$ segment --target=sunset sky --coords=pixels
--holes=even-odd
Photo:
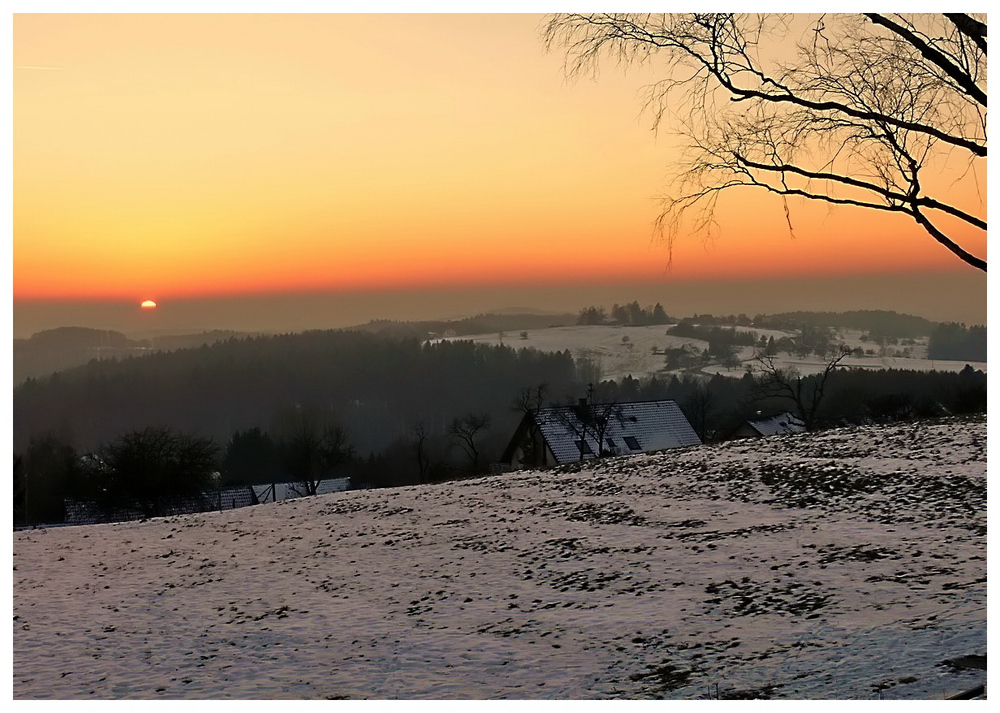
[[[712,244],[681,235],[671,265],[651,229],[678,149],[672,136],[652,132],[652,117],[641,113],[641,89],[659,76],[655,66],[625,72],[606,62],[597,80],[566,81],[561,52],[546,53],[539,35],[540,15],[21,15],[13,19],[13,295],[15,300],[117,300],[138,302],[269,294],[595,283],[704,281],[919,272],[977,275],[905,218],[792,202],[793,238],[780,202],[758,193],[733,194],[720,205],[720,237]],[[986,196],[984,174],[957,184],[958,200],[975,208]],[[976,236],[967,246],[985,256],[985,240]]]

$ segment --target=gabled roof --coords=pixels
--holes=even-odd
[[[788,434],[804,432],[806,430],[804,422],[792,413],[787,411],[768,417],[748,420],[748,425],[763,436],[769,436],[783,434]]]
[[[608,425],[604,432],[605,441],[603,450],[618,454],[637,453],[700,444],[699,438],[676,403],[670,400],[612,404],[599,404],[583,407],[561,406],[539,409],[535,416],[536,423],[557,462],[562,463],[580,460],[580,442],[582,435],[589,449],[584,458],[593,458],[602,451],[596,441],[597,434],[592,426],[585,428],[580,415],[595,414],[608,417]]]

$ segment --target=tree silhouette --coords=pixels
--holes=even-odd
[[[448,434],[452,439],[465,453],[470,461],[472,472],[479,472],[480,466],[479,462],[480,454],[476,436],[490,428],[491,422],[490,415],[483,413],[471,413],[460,419],[456,418],[448,425]]]
[[[75,494],[80,485],[81,473],[78,456],[73,447],[55,434],[50,432],[37,437],[33,437],[21,461],[20,474],[15,467],[15,524],[64,522],[65,518],[64,499]]]
[[[346,463],[351,460],[354,452],[343,429],[338,424],[331,410],[312,404],[296,404],[280,410],[275,418],[272,428],[279,456],[286,472],[300,487],[299,495],[316,495],[320,482],[331,477],[336,466]]]
[[[523,463],[528,466],[537,466],[544,460],[544,453],[537,453],[534,449],[539,429],[539,425],[536,416],[538,412],[544,405],[548,390],[548,384],[541,383],[532,388],[527,387],[520,390],[512,402],[511,407],[513,411],[522,414],[522,420],[526,418],[527,428],[522,448],[524,452]]]
[[[130,430],[98,448],[95,459],[89,459],[90,469],[88,476],[90,493],[98,505],[106,509],[137,508],[147,517],[161,516],[167,513],[169,507],[190,499],[200,497],[210,487],[217,467],[217,448],[211,440],[177,432],[165,427],[148,427],[140,430]]]
[[[27,491],[23,457],[19,455],[15,454],[13,468],[13,522],[15,526],[25,524],[26,522],[27,504],[26,499]]]
[[[791,401],[808,431],[816,427],[820,407],[827,393],[830,378],[845,358],[851,354],[851,349],[843,344],[834,350],[826,362],[821,373],[811,376],[803,376],[793,367],[780,367],[775,361],[773,356],[759,352],[754,356],[751,370],[755,377],[756,397],[760,399],[775,397]]]
[[[414,429],[413,434],[416,440],[413,445],[416,452],[417,460],[419,471],[419,483],[426,483],[430,467],[430,463],[427,451],[429,434],[424,422],[420,422]]]
[[[579,453],[579,460],[583,462],[588,454],[600,458],[617,454],[616,449],[607,443],[605,434],[613,418],[621,423],[624,417],[622,407],[616,400],[609,398],[600,403],[595,402],[593,383],[588,388],[588,396],[552,412],[553,417],[565,428],[576,436],[576,442]],[[596,453],[592,450],[588,441],[588,437],[592,438],[597,447]]]
[[[955,236],[986,231],[985,202],[977,214],[928,193],[928,177],[941,170],[943,160],[961,160],[969,171],[986,171],[986,19],[963,14],[869,15],[820,15],[802,33],[790,62],[783,42],[799,20],[773,15],[709,14],[567,14],[551,16],[542,34],[548,47],[565,47],[570,75],[595,70],[600,57],[609,55],[625,65],[663,59],[667,76],[649,90],[647,101],[657,127],[670,113],[689,142],[675,194],[667,198],[658,224],[671,248],[685,213],[694,209],[696,229],[709,235],[717,230],[714,214],[719,194],[735,187],[752,187],[777,194],[906,215],[961,260],[984,271],[987,261],[963,249]]]
[[[698,382],[688,395],[679,405],[694,430],[702,442],[708,442],[709,438],[714,435],[714,423],[716,416],[715,411],[716,407],[714,395],[708,385]]]
[[[277,449],[270,435],[257,426],[243,431],[235,431],[227,444],[222,461],[222,476],[224,484],[242,485],[251,484],[269,484],[274,483],[280,467]]]

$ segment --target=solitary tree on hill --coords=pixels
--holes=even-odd
[[[986,271],[986,261],[960,245],[971,235],[986,236],[985,200],[977,210],[943,197],[930,179],[949,161],[970,173],[985,172],[987,148],[986,124],[987,30],[985,15],[951,14],[889,14],[792,16],[715,13],[707,14],[565,14],[552,16],[542,32],[548,48],[565,47],[570,76],[595,70],[600,59],[609,56],[626,65],[662,59],[666,76],[649,89],[647,101],[657,127],[668,116],[689,143],[674,195],[666,199],[658,224],[671,248],[685,213],[694,213],[694,227],[708,235],[718,230],[714,214],[720,194],[736,187],[752,187],[782,196],[788,218],[788,196],[905,215],[965,263]],[[791,32],[800,32],[793,56],[785,41]]]

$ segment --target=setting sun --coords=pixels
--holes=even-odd
[[[141,309],[146,310],[152,310],[157,307],[157,303],[152,300],[144,300],[140,305]]]

